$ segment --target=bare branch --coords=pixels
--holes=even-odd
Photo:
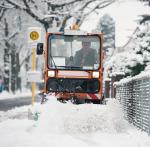
[[[93,1],[89,1],[84,4],[79,10],[80,11],[88,7],[88,5],[94,2],[95,1],[96,1],[98,0],[93,0]]]
[[[22,6],[11,0],[6,0],[6,2],[7,2],[16,8],[21,10],[25,10],[26,8]]]
[[[113,0],[109,1],[111,0],[108,0],[100,2],[88,12],[84,14],[83,13],[82,19],[80,23],[81,24],[82,24],[85,18],[90,14],[98,9],[101,9],[110,5],[116,1],[117,0]],[[80,8],[80,10],[84,9],[82,8],[84,7]],[[86,5],[86,7],[87,7],[87,6]]]
[[[47,4],[53,8],[58,8],[66,6],[71,5],[75,3],[85,1],[83,0],[74,0],[72,1],[59,4],[54,4],[48,1],[44,1],[48,3]]]
[[[24,47],[24,44],[22,44],[17,48],[19,49],[15,52],[20,53]]]
[[[33,13],[29,6],[26,0],[23,0],[25,7],[20,5],[16,3],[11,0],[5,0],[16,8],[22,10],[23,10],[32,17],[39,22],[43,24],[44,23],[46,23],[36,15],[35,15],[34,11]]]
[[[110,0],[112,1],[108,0],[104,0],[106,1],[98,2],[100,3],[96,4],[96,6],[92,8],[90,12],[88,12],[88,14],[96,10],[96,9],[100,9],[105,7],[115,2],[117,0]],[[80,11],[88,7],[88,5],[94,1],[96,1],[98,0],[94,0],[92,1],[91,1],[87,3],[86,3],[78,10]]]
[[[6,11],[6,9],[1,9],[0,12],[0,22],[3,17]]]
[[[25,63],[26,59],[30,58],[32,55],[32,53],[29,54],[24,58],[20,64],[20,67]]]
[[[23,0],[24,3],[26,7],[26,10],[25,11],[31,16],[38,21],[42,23],[46,23],[36,15],[35,14],[31,9],[26,0]]]
[[[49,0],[44,0],[43,2],[48,4],[48,5],[51,9],[50,14],[56,14],[61,16],[62,17],[68,16],[68,18],[72,16],[73,13],[71,12],[69,12],[71,7],[73,7],[74,4],[79,7],[80,7],[79,9],[74,11],[76,17],[83,20],[81,20],[81,24],[87,15],[88,16],[91,13],[95,11],[96,9],[100,9],[105,7],[111,4],[117,0],[72,0],[67,2],[63,2],[57,3],[53,1],[53,2]],[[49,22],[43,18],[40,18],[38,14],[34,12],[33,7],[30,6],[30,4],[33,4],[35,9],[37,9],[36,1],[34,0],[22,0],[23,4],[21,5],[17,3],[13,0],[6,0],[6,1],[17,9],[23,10],[28,14],[34,19],[39,22],[44,26],[45,30],[47,30],[49,26],[50,23],[53,23],[51,22]],[[90,8],[90,4],[94,4],[92,3],[97,3],[95,7],[94,8]],[[89,11],[85,13],[84,11],[88,6]],[[66,9],[68,13],[66,14],[65,15]],[[63,9],[64,7],[65,9],[65,10]],[[78,14],[79,16],[76,15]]]
[[[9,9],[15,8],[14,7],[6,5],[5,6],[0,4],[1,9],[2,8]]]
[[[14,33],[10,36],[9,35],[8,41],[9,41],[17,35],[20,33],[16,32]]]
[[[0,5],[0,21],[2,19],[5,13],[8,8],[8,7],[4,5],[4,3],[3,1]]]

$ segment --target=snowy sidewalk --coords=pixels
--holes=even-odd
[[[28,97],[32,95],[30,91],[24,92],[16,92],[16,94],[9,93],[5,91],[4,90],[1,94],[0,92],[0,100],[6,99],[10,99],[19,98]]]
[[[145,133],[140,131],[136,128],[128,123],[123,117],[123,113],[120,106],[119,102],[116,100],[110,100],[107,105],[98,105],[88,104],[78,105],[74,105],[70,103],[63,104],[52,99],[48,103],[38,106],[41,113],[40,117],[38,121],[28,120],[27,117],[28,106],[26,107],[14,109],[4,113],[1,115],[1,119],[4,119],[4,121],[0,122],[0,137],[1,146],[4,147],[12,146],[19,147],[64,147],[62,146],[71,147],[150,147],[150,137]],[[16,113],[23,117],[19,119],[11,119],[13,114],[16,118]],[[9,119],[4,118],[9,112]]]

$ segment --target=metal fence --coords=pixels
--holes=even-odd
[[[139,128],[144,131],[150,134],[150,76],[143,76],[145,77],[135,78],[130,80],[126,82],[116,84],[116,98],[119,99],[119,100],[123,106],[123,109],[125,113],[125,116],[130,123],[132,123]]]

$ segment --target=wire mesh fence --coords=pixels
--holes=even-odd
[[[132,123],[139,128],[144,131],[150,134],[150,76],[144,76],[146,77],[137,78],[137,79],[135,78],[126,82],[116,84],[116,97],[121,103],[122,104],[125,115],[125,116],[130,123]]]

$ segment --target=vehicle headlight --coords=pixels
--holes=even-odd
[[[93,78],[99,78],[99,72],[95,72],[97,71],[93,72]]]
[[[55,75],[55,71],[48,71],[48,77],[54,77]]]

